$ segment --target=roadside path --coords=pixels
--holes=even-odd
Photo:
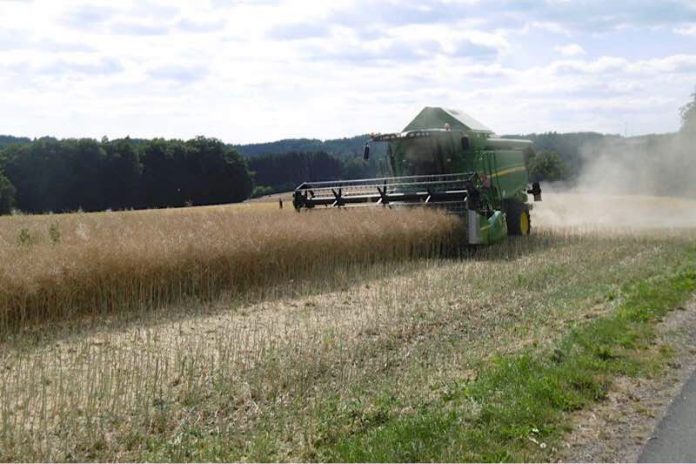
[[[666,414],[641,452],[638,462],[696,462],[696,373],[694,373],[670,405]]]
[[[555,460],[563,462],[665,462],[669,461],[686,462],[696,462],[696,364],[696,294],[689,302],[670,314],[656,327],[658,335],[655,346],[668,345],[674,349],[675,353],[666,370],[659,375],[639,378],[625,376],[617,378],[609,392],[607,399],[586,410],[576,413],[572,432],[567,435]],[[683,446],[692,445],[690,454],[682,454],[688,451]]]

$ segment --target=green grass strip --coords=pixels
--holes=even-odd
[[[415,413],[391,419],[355,434],[344,436],[320,446],[318,459],[333,461],[403,462],[424,461],[535,461],[551,459],[554,446],[568,429],[568,413],[585,407],[605,397],[612,379],[618,375],[636,376],[659,372],[669,354],[669,349],[654,347],[655,323],[668,312],[686,301],[696,289],[696,268],[690,258],[691,265],[630,286],[623,291],[623,301],[612,315],[594,320],[572,330],[552,352],[531,352],[498,358],[481,372],[475,381],[463,381],[453,394],[425,406]]]

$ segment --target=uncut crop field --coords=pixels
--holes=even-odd
[[[299,214],[261,209],[248,211],[221,208],[0,219],[0,274],[2,281],[3,341],[0,346],[0,461],[21,460],[248,460],[332,460],[341,440],[397,418],[409,419],[478,374],[498,355],[548,347],[578,324],[611,312],[621,300],[622,287],[686,263],[696,240],[696,230],[682,200],[615,198],[582,203],[583,196],[555,195],[536,205],[532,215],[534,234],[459,257],[438,254],[458,242],[460,224],[453,218],[429,211],[336,211]],[[667,227],[630,221],[630,216],[611,222],[629,204],[643,213],[683,218]],[[477,416],[482,405],[471,402],[455,405],[463,423]]]
[[[99,317],[125,311],[140,311],[160,307],[187,299],[209,301],[223,294],[238,295],[250,289],[263,289],[278,283],[326,272],[340,264],[356,264],[430,256],[446,244],[455,242],[460,235],[458,220],[432,211],[327,211],[320,214],[292,214],[258,206],[248,208],[196,208],[178,212],[165,211],[83,214],[38,217],[20,216],[0,219],[0,333],[16,333],[23,328],[49,322],[63,322],[85,316]]]

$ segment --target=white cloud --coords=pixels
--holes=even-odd
[[[696,23],[692,23],[687,25],[681,26],[674,29],[674,32],[680,35],[694,37],[696,37]]]
[[[583,47],[575,43],[571,43],[566,45],[554,47],[554,50],[564,56],[569,57],[581,56],[587,54]]]

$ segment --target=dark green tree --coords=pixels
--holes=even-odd
[[[529,177],[532,182],[547,181],[551,182],[565,180],[567,177],[567,169],[563,161],[556,152],[548,150],[544,150],[539,152],[530,154],[528,160]]]
[[[120,209],[140,208],[147,207],[142,198],[142,177],[143,167],[140,161],[140,145],[133,142],[130,138],[113,140],[103,145],[106,153],[102,175],[102,181],[105,194],[105,203],[107,208]]]
[[[65,202],[66,195],[71,179],[68,162],[70,151],[69,144],[55,139],[46,137],[34,141],[30,144],[20,145],[11,145],[4,150],[4,155],[6,159],[5,174],[10,180],[16,189],[16,207],[22,211],[34,213],[66,211],[68,207]]]
[[[245,160],[233,149],[218,140],[201,137],[188,141],[155,139],[148,141],[126,138],[114,140],[72,139],[60,140],[45,138],[25,143],[13,143],[0,150],[0,166],[8,180],[8,185],[13,185],[13,201],[17,208],[28,213],[63,212],[81,209],[86,211],[177,206],[188,204],[215,204],[242,201],[250,196],[253,186]],[[10,189],[6,186],[3,198],[10,197]]]
[[[186,141],[186,161],[187,183],[185,191],[188,197],[188,202],[195,205],[206,205],[239,202],[249,198],[253,189],[253,182],[244,159],[233,149],[227,146],[217,139],[201,137]]]
[[[143,166],[143,191],[146,204],[152,207],[175,207],[184,206],[188,200],[188,187],[186,165],[187,149],[185,143],[178,140],[165,140],[160,138],[151,140],[142,145],[141,159]]]
[[[9,214],[11,213],[15,203],[15,199],[16,189],[9,180],[4,175],[0,169],[0,215]]]
[[[17,144],[26,144],[31,142],[31,140],[25,137],[17,137],[5,135],[0,135],[0,149],[10,145]]]
[[[99,211],[108,207],[104,193],[103,173],[105,168],[106,154],[100,143],[92,139],[81,139],[77,140],[67,140],[61,141],[64,159],[69,178],[61,208],[62,210],[73,211],[80,209],[87,211]]]
[[[259,185],[255,185],[251,195],[252,198],[256,198],[268,195],[275,193],[274,189],[272,187],[268,186]]]

